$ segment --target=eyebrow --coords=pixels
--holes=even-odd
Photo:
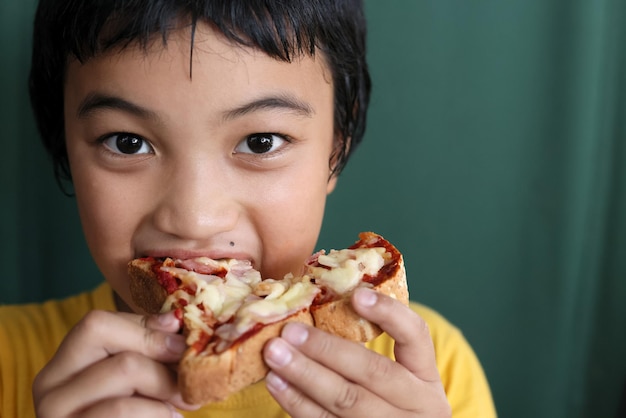
[[[144,119],[159,119],[157,113],[119,97],[109,95],[96,92],[88,94],[78,107],[77,116],[80,118],[87,118],[93,113],[99,110],[104,109],[120,110],[134,115]]]
[[[274,109],[290,111],[302,116],[310,117],[315,113],[313,108],[307,103],[292,96],[283,94],[283,95],[263,97],[224,112],[223,115],[223,120],[228,121],[248,114],[259,110]],[[159,119],[157,113],[122,98],[105,94],[95,92],[87,95],[78,108],[77,114],[79,118],[86,118],[96,111],[103,109],[107,109],[120,110],[134,115],[144,119]]]
[[[300,100],[297,98],[290,95],[284,94],[280,95],[263,97],[224,112],[223,119],[226,121],[241,117],[253,112],[261,110],[273,109],[289,111],[305,117],[311,117],[315,112],[312,106],[305,102]]]

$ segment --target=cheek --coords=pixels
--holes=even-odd
[[[327,173],[314,175],[309,171],[302,170],[297,174],[290,176],[288,184],[282,184],[276,187],[274,192],[265,193],[264,203],[259,206],[262,210],[261,215],[257,220],[257,225],[264,242],[263,267],[262,272],[264,277],[281,278],[288,273],[300,274],[303,263],[315,249],[323,218],[327,192]]]
[[[106,176],[99,175],[98,171],[91,169],[83,169],[79,166],[72,168],[77,202],[81,221],[86,241],[94,261],[102,273],[116,291],[125,288],[126,278],[126,263],[133,257],[132,240],[133,232],[136,228],[137,211],[138,207],[130,202],[130,195],[106,182]]]

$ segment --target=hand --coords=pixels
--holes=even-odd
[[[95,311],[88,314],[69,332],[53,358],[36,377],[33,386],[33,394],[37,416],[41,418],[52,417],[73,417],[78,416],[88,418],[119,416],[170,418],[176,415],[174,408],[189,409],[194,407],[184,403],[177,388],[175,374],[166,364],[178,361],[185,349],[184,336],[176,334],[180,322],[171,314],[144,317],[132,314]]]
[[[265,346],[264,357],[271,370],[266,379],[268,389],[283,408],[291,415],[297,417],[318,417],[322,416],[355,417],[371,416],[382,417],[450,417],[451,413],[436,365],[434,349],[426,323],[409,308],[391,298],[367,289],[359,289],[353,296],[352,302],[355,310],[364,318],[376,323],[395,340],[396,362],[369,350],[363,346],[299,323],[290,323],[285,326],[280,338],[273,339]]]

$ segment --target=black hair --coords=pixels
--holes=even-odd
[[[199,20],[214,25],[230,40],[246,46],[260,49],[273,58],[289,62],[295,57],[305,54],[312,56],[318,51],[322,52],[332,73],[334,88],[334,127],[339,143],[332,156],[330,164],[334,174],[339,174],[356,146],[361,142],[364,132],[371,86],[366,57],[366,27],[362,0],[40,0],[35,18],[32,56],[29,86],[31,102],[42,141],[52,158],[57,180],[71,180],[71,176],[65,142],[63,110],[63,88],[67,64],[73,58],[83,62],[112,49],[139,43],[144,49],[159,36],[165,44],[169,33],[182,21],[189,21],[192,38]]]

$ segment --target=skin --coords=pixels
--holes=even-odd
[[[181,400],[170,364],[179,360],[185,346],[173,315],[144,316],[130,298],[126,268],[128,260],[144,256],[248,258],[264,277],[279,277],[298,270],[314,248],[320,230],[326,198],[336,185],[329,166],[334,142],[332,78],[321,54],[301,57],[290,63],[279,62],[256,50],[229,43],[213,29],[201,24],[196,35],[191,79],[189,75],[189,31],[175,30],[164,47],[159,41],[145,51],[131,47],[101,55],[83,64],[71,61],[66,75],[64,111],[68,153],[82,225],[91,253],[118,298],[120,313],[92,312],[67,335],[56,355],[37,377],[33,391],[39,417],[95,417],[120,415],[162,417],[177,416],[174,408],[194,409]],[[302,325],[290,325],[264,348],[264,357],[272,370],[267,380],[268,390],[292,416],[321,416],[324,411],[337,416],[449,416],[449,409],[438,375],[428,329],[422,319],[397,301],[365,291],[355,293],[353,302],[357,312],[379,324],[396,340],[396,363],[355,344]],[[273,143],[258,153],[258,133]],[[133,139],[135,146],[127,147],[121,140]]]

